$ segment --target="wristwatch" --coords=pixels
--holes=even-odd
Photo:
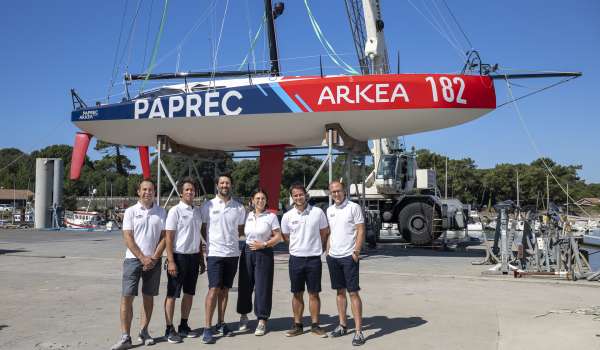
[[[268,246],[268,242],[266,241],[264,242],[263,243],[263,249],[267,248]]]

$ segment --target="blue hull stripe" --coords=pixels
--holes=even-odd
[[[301,113],[303,112],[299,107],[289,96],[281,87],[278,83],[273,83],[269,84],[272,90],[273,90],[292,112],[297,113]]]
[[[255,86],[261,91],[264,96],[267,96],[268,95],[266,91],[259,85],[261,84]]]
[[[313,112],[313,111],[306,103],[298,94],[295,94],[296,100],[297,98],[300,102],[305,108],[308,112]]]

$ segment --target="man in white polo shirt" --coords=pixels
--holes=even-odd
[[[181,198],[180,202],[169,210],[166,222],[166,247],[168,263],[167,268],[168,283],[167,288],[167,295],[165,301],[165,314],[166,326],[165,337],[169,343],[181,343],[181,337],[196,337],[199,335],[192,331],[188,324],[188,319],[196,289],[196,285],[199,273],[204,273],[204,260],[202,256],[202,248],[200,232],[202,223],[200,209],[192,204],[196,194],[196,183],[193,178],[186,177],[177,185]],[[173,317],[176,298],[179,298],[183,289],[183,297],[181,301],[181,320],[177,333],[173,326]]]
[[[294,183],[289,189],[295,206],[284,214],[281,223],[281,230],[284,240],[289,243],[289,273],[291,284],[291,292],[293,293],[292,304],[294,323],[291,329],[286,332],[286,336],[290,337],[303,334],[303,326],[302,319],[304,307],[303,293],[304,295],[305,285],[309,295],[309,307],[311,318],[311,333],[321,337],[327,337],[326,332],[319,326],[320,300],[319,293],[321,289],[322,263],[321,258],[329,231],[327,220],[325,215],[321,209],[307,204],[306,189],[302,183]]]
[[[205,301],[205,327],[202,339],[202,343],[211,344],[215,342],[214,333],[224,336],[232,335],[231,331],[225,323],[224,318],[227,305],[229,290],[232,286],[237,269],[238,260],[240,255],[239,242],[239,237],[244,234],[244,226],[246,214],[245,207],[231,197],[232,182],[231,175],[223,174],[217,178],[217,196],[213,199],[204,203],[201,209],[202,219],[202,235],[206,238],[208,249],[207,268],[209,283],[209,289]],[[218,321],[213,333],[212,324],[212,319],[218,302]]]
[[[153,309],[153,297],[159,294],[161,259],[165,247],[164,238],[165,210],[154,203],[155,188],[153,183],[149,180],[144,180],[139,184],[137,193],[139,197],[138,203],[128,208],[124,213],[123,226],[123,237],[127,248],[123,264],[122,293],[120,308],[120,314],[122,337],[111,349],[116,350],[128,349],[132,347],[132,341],[130,335],[131,324],[133,316],[132,306],[134,297],[138,294],[139,282],[142,278],[143,307],[141,317],[141,329],[138,340],[147,345],[154,345],[154,339],[149,335],[147,327],[150,321]]]
[[[355,334],[352,341],[353,346],[363,345],[365,341],[362,331],[362,303],[359,293],[359,257],[365,234],[364,218],[361,207],[356,203],[349,201],[346,197],[344,185],[338,181],[334,181],[329,186],[329,191],[335,203],[326,209],[331,231],[327,247],[327,262],[332,285],[332,288],[337,290],[337,304],[339,319],[339,324],[329,335],[333,337],[340,337],[347,333],[347,303],[346,290],[350,296],[352,313],[355,321]]]

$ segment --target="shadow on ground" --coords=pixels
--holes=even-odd
[[[465,250],[460,250],[456,249],[450,250],[444,250],[436,248],[427,248],[410,246],[395,244],[391,244],[378,244],[377,248],[372,248],[368,249],[364,252],[365,254],[363,259],[372,259],[383,256],[388,257],[417,256],[430,257],[485,257],[485,251],[484,247],[471,247]]]
[[[28,250],[22,249],[0,249],[0,255],[16,253],[29,252]]]
[[[395,332],[420,326],[428,322],[420,317],[395,317],[391,318],[386,316],[373,316],[363,318],[363,330],[376,331],[367,337],[367,340],[376,338],[391,334]],[[288,330],[292,325],[292,317],[283,317],[268,320],[268,330],[274,332]],[[338,324],[339,320],[337,315],[332,316],[328,315],[321,315],[319,320],[322,327],[328,332],[332,331]],[[309,332],[311,321],[309,316],[303,318],[303,323],[305,326],[305,333]],[[354,330],[354,321],[349,317],[348,324],[349,333]],[[253,330],[256,326],[257,321],[251,321],[248,329]],[[234,329],[237,329],[237,323],[233,323]]]

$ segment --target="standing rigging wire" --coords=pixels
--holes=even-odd
[[[178,73],[179,71],[180,62],[181,58],[181,46],[178,46],[178,51],[176,63],[175,72]]]
[[[450,34],[457,45],[463,47],[464,49],[464,45],[461,45],[459,40],[455,34],[455,28],[454,28],[449,24],[450,20],[446,21],[446,17],[442,12],[436,1],[432,1],[433,5],[435,9],[442,21],[445,27]],[[472,47],[467,47],[467,48],[463,50],[466,52],[470,49],[472,49]]]
[[[473,47],[472,43],[469,38],[466,34],[462,27],[448,5],[445,0],[442,0],[442,1],[450,14],[454,21],[466,40],[470,48],[474,48]]]
[[[359,75],[359,73],[354,68],[349,65],[340,57],[324,35],[310,8],[308,4],[308,0],[304,0],[305,6],[306,7],[310,22],[317,37],[330,59],[340,68],[350,74]]]
[[[548,174],[553,178],[556,183],[567,197],[569,199],[583,211],[589,217],[591,216],[587,211],[574,200],[558,180],[547,163],[545,159],[541,153],[526,124],[523,117],[519,107],[513,94],[511,84],[507,76],[505,74],[505,79],[507,86],[508,93],[512,103],[514,105],[519,121],[525,132],[533,149],[534,150],[544,166]],[[560,82],[558,83],[562,83],[575,78],[573,77]]]
[[[168,0],[165,0],[163,10],[163,12],[158,33],[155,41],[153,50],[148,70],[145,78],[142,82],[140,88],[140,92],[143,91],[144,86],[154,66],[154,64],[160,43],[160,41],[163,31],[167,13],[168,5]]]
[[[453,34],[448,28],[443,26],[437,18],[436,14],[433,11],[427,4],[426,0],[421,0],[423,8],[424,8],[426,12],[429,16],[431,20],[435,25],[438,31],[445,33],[447,37],[447,39],[453,43],[455,47],[461,47],[460,43],[458,42]],[[435,0],[431,0],[431,2],[435,4]],[[466,51],[461,48],[461,49],[464,53]]]
[[[213,61],[213,69],[211,77],[211,83],[212,81],[214,87],[216,88],[216,83],[214,79],[215,78],[217,61],[218,56],[218,52],[222,36],[224,25],[224,24],[228,9],[229,0],[227,0],[225,6],[223,17],[221,24],[219,35],[216,46]]]
[[[254,46],[261,30],[264,22],[265,21],[261,22],[261,25],[257,31],[257,32],[253,41],[252,38],[252,31],[250,19],[250,10],[248,2],[248,0],[245,0],[245,8],[246,18],[248,29],[248,38],[250,45],[250,51],[253,64],[253,69],[256,70],[256,61],[255,57]],[[241,68],[243,64],[244,64],[248,56],[248,54],[240,66]]]
[[[185,42],[189,39],[191,34],[195,32],[200,26],[203,23],[210,17],[212,18],[212,12],[216,6],[217,0],[213,0],[206,11],[203,14],[183,37],[179,43],[154,63],[154,64],[151,68],[150,66],[143,72],[146,73],[162,63],[169,57],[175,53],[178,50],[184,46]]]
[[[142,0],[138,0],[134,17],[132,21],[131,27],[129,32],[127,41],[125,47],[128,51],[128,55],[127,60],[125,64],[125,72],[129,71],[128,70],[131,57],[132,46],[132,40],[136,25],[138,16],[140,11],[140,7]],[[125,54],[125,50],[124,48],[120,62],[122,62],[124,58]]]
[[[457,52],[462,61],[463,60],[464,60],[466,56],[465,52],[450,40],[447,35],[433,23],[411,0],[407,0],[410,5],[432,26]]]
[[[149,12],[148,23],[145,41],[144,50],[144,54],[141,69],[141,71],[144,71],[146,62],[147,50],[149,37],[152,20],[153,8],[154,0],[152,0],[151,3]]]
[[[117,45],[115,52],[113,65],[112,74],[110,82],[107,93],[107,102],[108,104],[110,98],[112,87],[114,86],[114,82],[117,72],[117,60],[120,47],[121,40],[123,31],[125,18],[127,10],[127,1],[125,1],[121,22]]]
[[[565,83],[571,80],[578,78],[577,76],[573,76],[575,77],[571,77],[564,79],[552,84],[547,86],[518,97],[516,99],[510,100],[501,104],[496,106],[496,109],[520,100],[551,88]],[[518,86],[517,84],[513,83],[510,85],[514,86]],[[528,88],[531,89],[533,88]]]
[[[264,18],[263,16],[263,21],[259,27],[253,39],[251,36],[251,31],[249,31],[250,50],[249,51],[244,58],[241,64],[239,65],[238,70],[242,70],[246,65],[248,59],[251,54],[254,66],[254,70],[256,70],[256,61],[254,55],[254,50],[257,40],[259,37],[266,20],[265,16]]]

